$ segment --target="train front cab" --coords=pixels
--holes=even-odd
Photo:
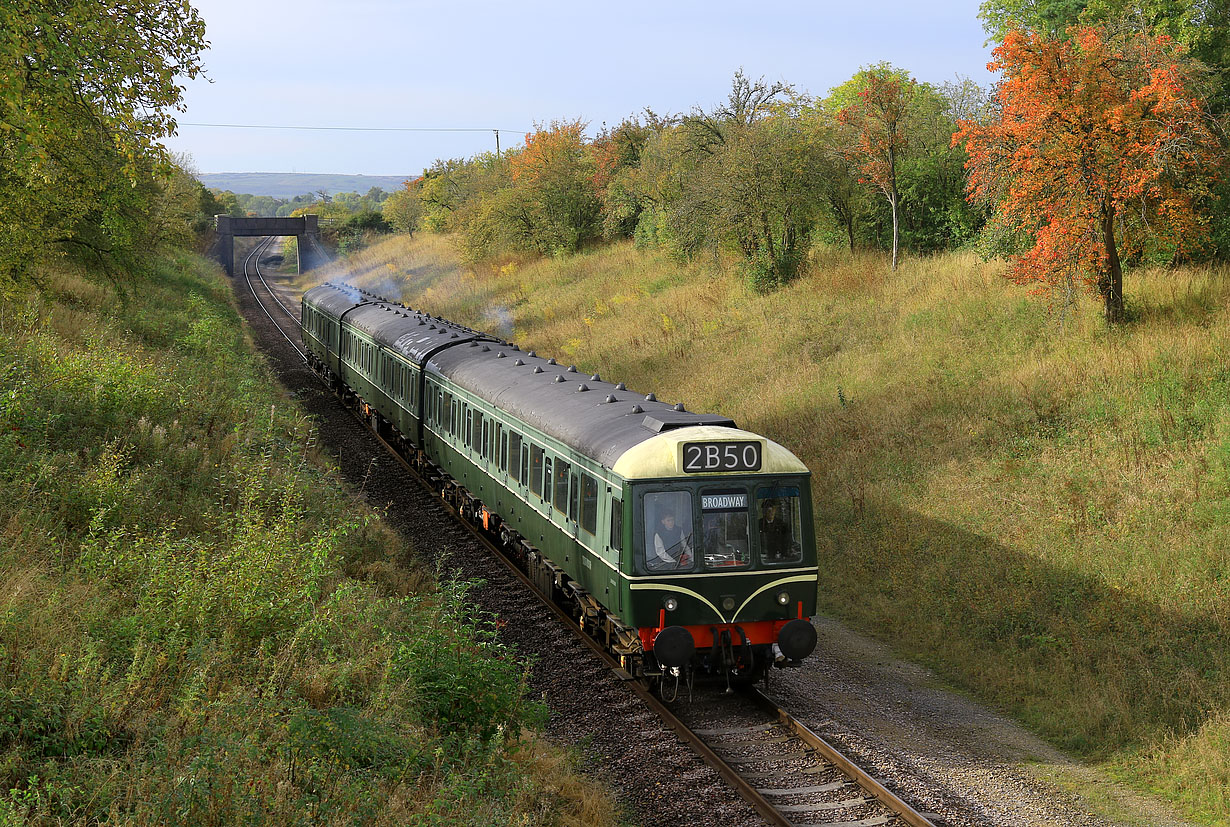
[[[816,609],[817,568],[809,472],[790,452],[770,441],[746,432],[673,433],[657,462],[644,463],[645,470],[674,453],[677,476],[630,480],[625,492],[625,511],[630,513],[623,563],[628,585],[625,619],[638,628],[648,667],[668,670],[755,677],[771,664],[795,665],[814,650],[816,638],[810,619]],[[677,473],[686,467],[684,448],[698,443],[688,439],[724,440],[741,446],[758,439],[763,454],[758,473]]]

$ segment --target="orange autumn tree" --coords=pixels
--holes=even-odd
[[[575,251],[584,242],[600,235],[601,223],[599,194],[595,188],[596,166],[594,155],[584,135],[585,123],[575,120],[554,122],[525,135],[525,149],[511,155],[509,163],[512,186],[508,213],[515,217],[514,223],[525,228],[524,236],[528,244],[543,254],[557,254]]]
[[[1103,299],[1106,322],[1113,324],[1125,320],[1121,259],[1140,255],[1176,259],[1201,240],[1206,229],[1201,212],[1209,197],[1210,174],[1221,165],[1214,126],[1200,94],[1201,68],[1168,39],[1103,27],[1073,26],[1062,40],[1019,28],[1008,32],[988,68],[1004,75],[997,88],[999,118],[985,125],[962,121],[952,143],[966,143],[969,199],[993,205],[999,222],[1033,240],[1032,248],[1013,258],[1010,278],[1019,283],[1036,283],[1041,290],[1084,284]]]

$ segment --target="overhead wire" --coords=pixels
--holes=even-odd
[[[467,127],[374,127],[340,126],[282,125],[181,122],[177,126],[188,127],[288,130],[321,131],[391,132],[525,132],[531,130]]]

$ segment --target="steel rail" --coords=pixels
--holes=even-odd
[[[779,724],[786,728],[824,759],[832,764],[899,817],[903,822],[911,827],[934,827],[933,823],[906,803],[838,750],[783,709],[774,701],[755,687],[747,687],[745,694],[767,712],[776,717]]]
[[[258,296],[249,273],[249,265],[256,259],[254,268],[267,292],[272,295],[272,291],[259,273],[259,261],[257,257],[260,251],[269,245],[272,240],[272,236],[267,236],[255,246],[244,262],[244,276],[250,291],[256,304],[305,363],[309,361],[306,353],[295,342],[276,320]],[[283,304],[274,296],[274,300],[282,307],[283,311],[290,315]]]
[[[780,827],[792,827],[792,823],[781,813],[754,787],[726,762],[683,722],[668,709],[646,686],[635,680],[625,680],[626,685],[660,718],[730,785],[770,824]],[[497,545],[484,535],[447,502],[442,502],[443,507],[475,538],[497,557],[522,584],[613,671],[617,674],[627,675],[616,660],[595,640],[583,631],[570,614],[542,592],[528,575]],[[435,496],[435,490],[400,453],[369,425],[368,421],[349,406],[345,406],[407,471]]]
[[[278,305],[290,320],[301,330],[303,329],[302,320],[289,310],[279,297],[276,292],[265,280],[260,268],[260,262],[258,257],[255,263],[254,269],[257,277],[270,296]],[[267,242],[272,240],[272,237],[267,237]]]
[[[578,624],[571,614],[542,592],[530,577],[494,542],[447,502],[442,500],[443,507],[477,540],[487,549],[550,611],[615,674],[623,677],[625,683],[638,698],[770,824],[779,827],[793,827],[793,823],[754,786],[716,753],[706,742],[681,720],[645,685],[629,677],[614,658]],[[819,756],[834,766],[911,827],[934,827],[933,823],[912,808],[825,740],[792,716],[755,687],[747,687],[746,695]],[[437,491],[394,446],[384,439],[358,411],[343,402],[343,408],[356,419],[421,486],[435,496]],[[257,303],[281,333],[306,361],[306,354],[294,343],[261,302],[248,278],[249,287]],[[266,239],[249,256],[249,261],[271,239]],[[268,284],[261,280],[266,290],[272,294]]]

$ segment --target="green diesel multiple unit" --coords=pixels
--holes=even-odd
[[[797,663],[814,649],[817,570],[808,469],[788,450],[719,416],[697,414],[588,375],[507,342],[344,285],[326,284],[306,292],[302,304],[304,339],[313,366],[468,519],[481,525],[514,555],[541,588],[572,607],[578,618],[637,676],[701,672],[754,678],[770,666]]]

